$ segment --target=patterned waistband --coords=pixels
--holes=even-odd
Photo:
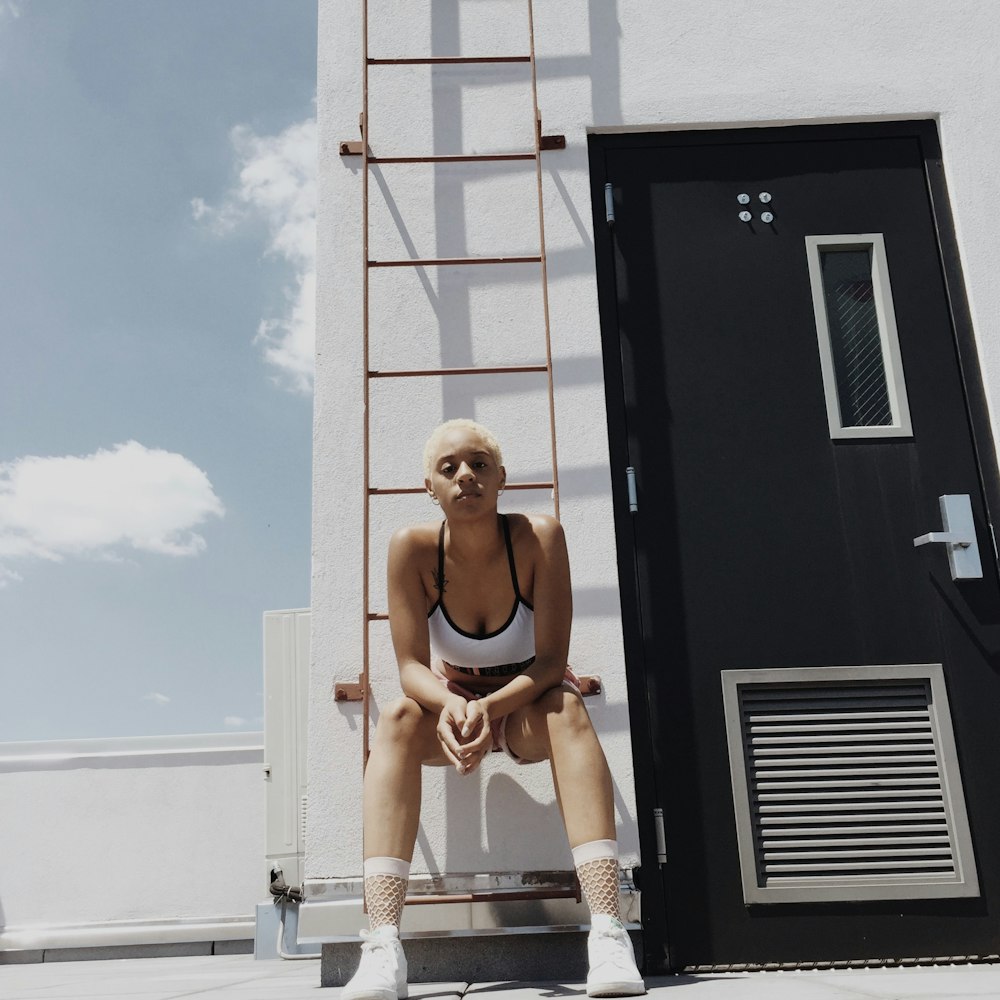
[[[526,660],[518,663],[505,664],[482,667],[463,667],[447,664],[453,669],[463,674],[488,677],[511,676],[521,673],[529,667],[534,661],[536,657],[532,656]]]

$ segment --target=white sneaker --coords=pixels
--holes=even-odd
[[[361,930],[360,935],[363,939],[360,964],[357,972],[341,991],[341,1000],[404,1000],[408,997],[407,980],[407,965],[396,927],[392,925],[385,925],[373,931]]]
[[[587,981],[587,996],[592,997],[613,997],[642,995],[646,993],[645,985],[636,965],[631,939],[620,920],[605,914],[594,914],[592,918],[588,944],[589,970]]]

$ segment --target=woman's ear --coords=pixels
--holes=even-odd
[[[425,478],[424,482],[425,488],[430,499],[433,501],[436,499],[430,479]]]
[[[500,478],[499,489],[504,489],[506,484],[506,471],[504,466],[500,466],[499,470],[500,474]]]

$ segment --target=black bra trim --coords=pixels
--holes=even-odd
[[[428,620],[439,607],[443,616],[454,631],[467,638],[478,640],[490,639],[503,633],[513,622],[520,604],[524,604],[528,609],[533,611],[533,607],[521,595],[517,579],[515,562],[507,517],[502,514],[498,514],[503,529],[515,599],[510,615],[503,625],[494,631],[481,636],[465,631],[452,620],[444,604],[442,593],[427,614]],[[446,521],[442,521],[439,535],[438,558],[438,579],[442,584],[444,580],[444,537]]]

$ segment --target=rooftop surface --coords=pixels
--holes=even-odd
[[[38,963],[27,965],[0,965],[0,997],[7,1000],[185,1000],[336,1000],[341,989],[319,987],[319,961],[255,961],[250,955],[235,955]],[[654,1000],[896,1000],[938,1000],[973,997],[1000,998],[1000,965],[936,966],[932,967],[804,972],[766,972],[657,977],[646,980]],[[447,983],[410,986],[410,1000],[458,1000],[464,996],[481,1000],[547,1000],[586,996],[581,984],[556,981],[524,983]]]

